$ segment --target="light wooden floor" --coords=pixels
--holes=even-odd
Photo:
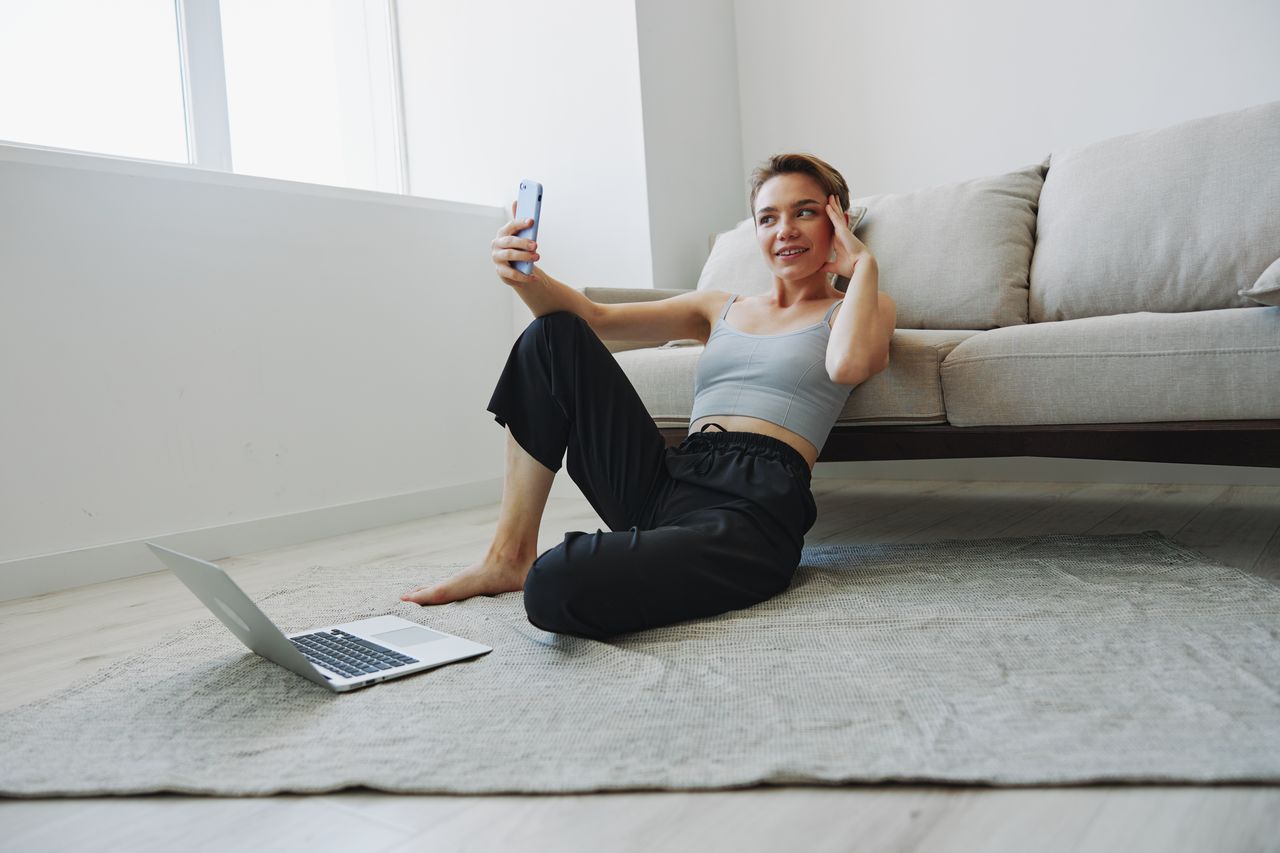
[[[75,800],[12,800],[0,802],[0,849],[19,851],[112,850],[145,851],[299,850],[398,851],[404,850],[689,851],[1037,851],[1280,851],[1280,786],[1143,786],[995,789],[898,785],[894,786],[761,788],[733,791],[545,796],[401,796],[361,790],[321,796],[224,799],[169,795]],[[938,539],[1061,533],[1120,533],[1155,529],[1219,561],[1280,584],[1280,487],[920,481],[855,481],[818,478],[814,483],[820,514],[807,542],[917,542]],[[0,604],[5,641],[0,649],[1,707],[10,708],[49,693],[208,613],[201,604],[165,572]],[[251,595],[265,593],[308,564],[433,557],[444,562],[475,559],[489,542],[497,516],[497,504],[220,562]],[[584,499],[553,498],[544,517],[540,549],[557,545],[566,530],[594,530],[605,526]]]

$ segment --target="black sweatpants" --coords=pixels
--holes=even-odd
[[[597,639],[749,607],[786,590],[799,563],[805,535],[817,519],[808,466],[797,450],[772,437],[750,432],[702,431],[669,448],[622,368],[584,320],[567,311],[538,316],[516,340],[487,408],[529,454],[555,472],[566,457],[568,473],[612,532],[567,532],[564,541],[538,556],[524,584],[524,603],[530,622],[543,630]]]

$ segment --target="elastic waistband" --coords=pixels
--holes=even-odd
[[[795,449],[779,439],[764,434],[751,432],[709,431],[704,428],[704,431],[688,435],[679,446],[680,450],[706,448],[718,450],[725,450],[738,448],[759,451],[772,458],[776,458],[785,463],[792,471],[795,476],[808,486],[811,479],[811,473],[804,457]]]

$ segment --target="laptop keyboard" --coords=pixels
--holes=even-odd
[[[376,672],[418,662],[413,658],[334,628],[332,632],[320,632],[292,637],[291,641],[308,660],[338,674],[350,677]]]

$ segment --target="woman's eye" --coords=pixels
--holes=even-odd
[[[812,209],[803,209],[799,212],[804,213],[813,213],[816,212]]]

